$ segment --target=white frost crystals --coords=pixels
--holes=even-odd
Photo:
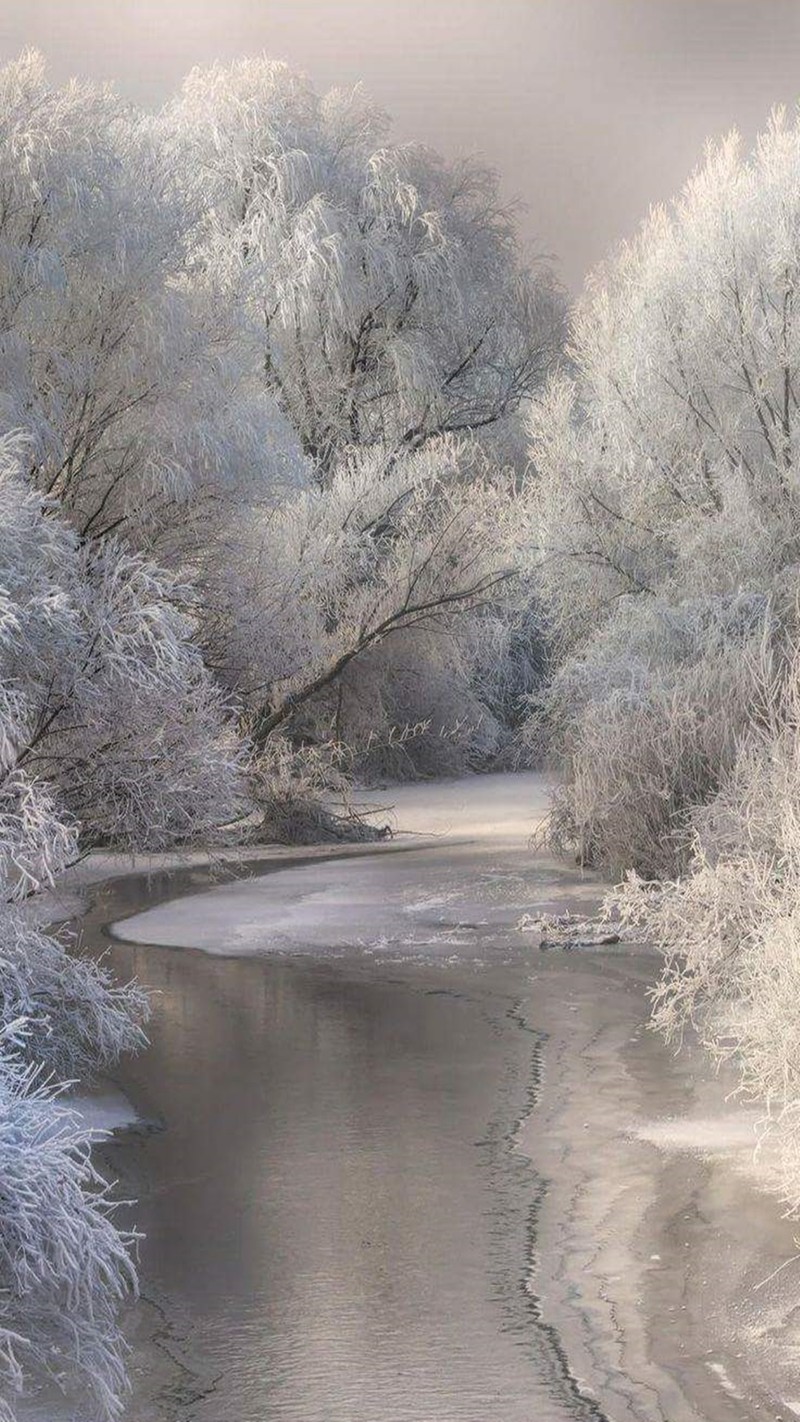
[[[129,1241],[114,1225],[106,1186],[90,1160],[90,1138],[72,1113],[58,1104],[58,1094],[39,1068],[23,1065],[9,1053],[6,1033],[0,1035],[0,1164],[2,1203],[0,1218],[0,1366],[11,1393],[22,1393],[30,1368],[48,1373],[64,1387],[76,1380],[96,1402],[95,1416],[116,1418],[125,1384],[124,1351],[116,1320],[117,1304],[136,1289],[136,1278],[129,1251]],[[0,1418],[13,1417],[9,1405],[0,1399]]]

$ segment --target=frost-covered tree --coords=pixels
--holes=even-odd
[[[166,152],[155,121],[124,104],[111,89],[81,82],[50,86],[41,57],[29,52],[0,71],[0,427],[29,433],[28,475],[40,490],[56,497],[81,536],[95,540],[116,532],[141,545],[190,518],[190,508],[257,474],[263,482],[276,424],[274,405],[248,383],[239,347],[239,311],[208,284],[184,280],[188,237],[202,213],[177,180],[174,158]]]
[[[598,736],[583,725],[581,705],[592,705],[616,795],[599,799],[600,787],[576,798],[568,787],[565,804],[574,839],[602,862],[664,870],[676,864],[687,841],[680,829],[694,801],[712,794],[730,767],[733,743],[746,724],[753,691],[751,650],[761,634],[751,615],[759,599],[770,625],[779,627],[795,595],[800,505],[800,313],[796,295],[800,266],[800,126],[778,114],[748,158],[735,136],[714,147],[672,207],[654,211],[635,239],[592,279],[573,321],[571,374],[557,376],[532,414],[535,538],[540,550],[539,578],[558,651],[567,662],[557,684],[571,786],[590,780]],[[649,843],[625,841],[624,817],[641,792],[649,796]],[[715,689],[708,675],[715,646],[728,664]],[[728,734],[714,737],[712,725],[726,720]],[[577,688],[577,703],[562,696],[569,684]]]
[[[429,720],[444,732],[460,721],[493,720],[477,695],[478,642],[472,612],[509,573],[508,547],[499,531],[492,560],[486,538],[488,485],[495,477],[499,528],[512,485],[492,472],[514,455],[513,425],[521,403],[539,384],[561,341],[562,302],[546,267],[526,271],[519,258],[511,214],[500,205],[493,176],[470,162],[453,168],[424,148],[392,144],[387,119],[358,91],[320,96],[288,67],[262,58],[193,73],[162,119],[166,147],[176,151],[188,203],[207,208],[193,233],[189,280],[218,290],[243,318],[242,355],[286,418],[306,459],[295,462],[297,489],[252,512],[242,503],[216,547],[233,546],[221,579],[211,571],[206,587],[222,585],[222,603],[210,636],[212,661],[228,679],[243,646],[251,667],[230,681],[252,706],[255,685],[262,688],[258,738],[303,705],[303,735],[341,734],[350,745],[392,734],[392,726]],[[472,516],[476,527],[476,555],[467,578],[452,548]],[[244,563],[248,597],[236,585]],[[361,711],[370,701],[374,707],[371,726]],[[424,606],[417,606],[421,582],[426,582]],[[321,548],[330,568],[317,567]]]
[[[191,190],[200,187],[209,205],[196,234],[195,261],[247,304],[264,380],[291,421],[323,484],[332,474],[343,450],[356,445],[398,452],[444,434],[474,432],[510,417],[545,374],[561,336],[562,306],[547,268],[526,271],[520,264],[512,218],[498,198],[495,175],[471,161],[450,166],[424,147],[391,143],[388,119],[358,89],[317,96],[307,79],[282,64],[261,58],[192,72],[165,120],[181,154],[180,170]]]
[[[216,613],[210,629],[210,656],[252,710],[252,738],[260,748],[270,735],[309,712],[311,702],[334,722],[343,675],[357,663],[359,680],[366,675],[374,694],[364,733],[381,729],[381,689],[369,675],[370,655],[403,639],[421,655],[421,634],[453,638],[455,616],[490,604],[516,575],[516,531],[514,483],[508,473],[497,473],[475,447],[465,448],[452,437],[443,437],[384,469],[382,451],[353,451],[323,488],[314,482],[258,519],[249,510],[230,531],[221,559],[219,548],[211,548],[202,583],[204,597]],[[383,689],[393,678],[383,666]]]
[[[670,1041],[680,1044],[687,1030],[696,1034],[715,1060],[729,1062],[739,1074],[741,1096],[762,1110],[761,1133],[766,1139],[771,1180],[795,1217],[800,1211],[800,1039],[796,1006],[800,984],[797,947],[800,916],[800,665],[796,654],[788,666],[779,670],[766,652],[761,661],[761,716],[740,744],[733,768],[716,795],[692,814],[692,853],[682,879],[651,883],[633,875],[615,892],[610,906],[626,922],[645,934],[665,953],[665,968],[653,994],[655,1023]]]
[[[27,440],[8,437],[0,441],[0,612],[0,707],[4,713],[0,761],[5,770],[0,796],[11,797],[33,835],[36,829],[34,786],[45,783],[55,788],[66,811],[81,823],[82,842],[154,847],[209,834],[237,813],[239,791],[237,742],[223,695],[210,676],[192,639],[192,622],[178,603],[189,595],[176,581],[111,538],[98,544],[82,541],[22,482],[21,469],[27,454]]]

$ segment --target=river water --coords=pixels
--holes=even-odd
[[[308,866],[267,865],[253,883],[208,892],[211,876],[196,869],[116,881],[97,890],[82,932],[89,947],[109,946],[105,926],[170,899],[191,911],[178,940],[204,942],[230,921],[231,942],[218,942],[225,956],[178,947],[111,941],[113,967],[154,990],[150,1049],[123,1069],[119,1082],[152,1128],[126,1137],[106,1150],[106,1163],[137,1203],[131,1217],[146,1235],[139,1250],[144,1302],[129,1316],[134,1394],[125,1415],[133,1422],[470,1422],[548,1422],[598,1415],[572,1378],[528,1286],[541,1184],[514,1137],[535,1096],[541,1041],[519,1014],[520,997],[530,985],[531,942],[512,928],[521,908],[560,903],[572,883],[524,851],[459,845],[358,857],[359,892],[347,878],[354,860]],[[253,942],[254,925],[269,934],[270,903],[314,903],[317,935],[302,918],[294,945],[284,935],[275,952]],[[353,921],[348,945],[347,914],[324,887],[344,875]],[[381,910],[382,934],[369,924],[366,902]],[[235,956],[245,919],[248,956]]]

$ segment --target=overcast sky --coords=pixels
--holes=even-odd
[[[45,51],[57,79],[75,73],[114,80],[124,94],[157,107],[191,66],[263,50],[308,72],[319,88],[361,80],[395,118],[398,137],[425,140],[449,155],[478,150],[500,172],[505,193],[522,198],[527,208],[521,219],[524,236],[559,257],[564,280],[574,289],[609,246],[632,231],[652,203],[675,193],[699,157],[706,137],[738,126],[750,140],[777,101],[793,106],[800,94],[800,0],[0,0],[0,52],[10,58],[28,43]]]

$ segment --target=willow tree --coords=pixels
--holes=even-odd
[[[0,72],[0,430],[24,429],[29,437],[28,475],[39,490],[56,498],[81,537],[98,541],[114,533],[139,546],[151,546],[163,531],[190,520],[200,499],[217,497],[257,465],[263,480],[264,450],[273,441],[270,403],[255,397],[243,376],[237,312],[215,297],[211,286],[185,283],[188,236],[200,215],[177,180],[173,158],[164,151],[156,121],[128,106],[108,87],[74,81],[60,87],[49,82],[42,56],[28,52]]]
[[[387,118],[358,90],[318,96],[305,78],[263,58],[194,72],[162,118],[165,148],[175,153],[188,204],[207,209],[192,234],[188,281],[217,291],[242,317],[240,353],[285,418],[297,442],[296,487],[250,515],[240,506],[219,546],[232,549],[215,575],[210,547],[208,588],[221,588],[237,568],[252,591],[247,598],[226,593],[212,628],[213,661],[229,669],[246,646],[249,673],[232,681],[256,711],[257,735],[291,724],[302,706],[305,736],[342,735],[351,745],[407,721],[492,720],[474,692],[474,610],[506,599],[514,559],[504,532],[512,484],[500,472],[521,403],[537,388],[560,343],[563,308],[550,271],[539,263],[526,270],[517,245],[512,214],[501,205],[493,175],[472,162],[450,166],[426,148],[392,143]],[[452,547],[472,522],[476,538],[472,564]],[[485,538],[491,497],[498,505],[498,537]],[[247,606],[239,626],[224,611]],[[421,578],[413,549],[428,560]]]
[[[547,267],[526,270],[520,261],[512,215],[499,200],[495,175],[472,161],[449,165],[425,147],[392,143],[387,118],[358,89],[317,95],[307,80],[284,65],[262,58],[192,72],[165,121],[182,146],[181,173],[191,189],[201,189],[209,210],[197,233],[196,264],[214,268],[247,302],[265,381],[294,426],[321,482],[328,479],[346,447],[380,446],[388,456],[439,436],[485,430],[515,412],[545,374],[560,337],[562,308]]]

